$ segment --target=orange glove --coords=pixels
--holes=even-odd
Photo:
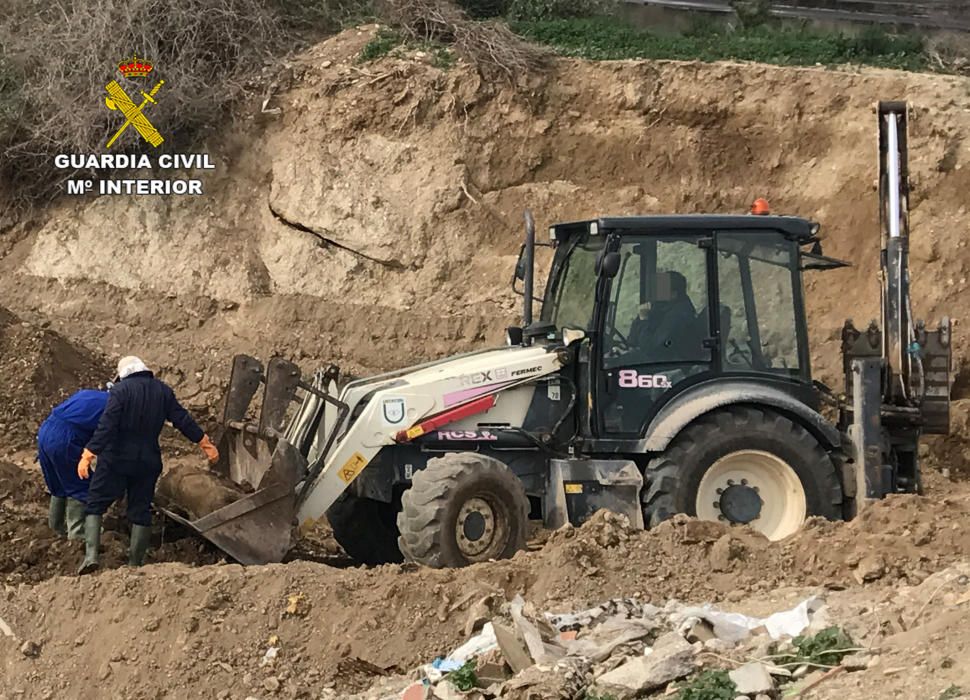
[[[77,467],[77,473],[80,479],[88,479],[90,474],[90,467],[96,456],[93,452],[85,448],[82,453],[81,459],[79,461]]]
[[[198,444],[207,458],[210,465],[214,465],[219,459],[219,453],[217,449],[210,439],[208,435],[204,435]]]

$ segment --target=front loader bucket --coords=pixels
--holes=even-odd
[[[294,447],[285,441],[279,441],[272,454],[270,465],[255,491],[219,509],[191,520],[169,508],[161,508],[166,515],[210,541],[242,565],[281,562],[294,543],[296,487],[306,470],[307,462]],[[237,443],[255,436],[239,433],[234,436]],[[229,447],[230,455],[240,448]]]
[[[179,474],[165,484],[167,491],[159,504],[164,514],[211,542],[243,565],[280,562],[295,543],[295,519],[297,487],[307,474],[307,460],[297,448],[281,437],[285,411],[299,384],[300,374],[295,365],[277,358],[271,360],[264,376],[261,364],[253,358],[238,355],[234,362],[224,413],[225,432],[219,444],[220,460],[209,472],[199,471],[189,476],[199,477],[192,488],[191,478],[179,480]],[[261,381],[266,384],[258,425],[245,421],[245,412]],[[234,488],[226,488],[227,480]]]

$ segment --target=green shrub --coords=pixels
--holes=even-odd
[[[504,16],[507,10],[507,0],[456,0],[456,4],[460,7],[473,19],[489,19]]]
[[[841,627],[832,626],[822,630],[815,635],[795,637],[792,641],[796,653],[782,658],[779,663],[786,665],[809,664],[824,666],[835,666],[847,655],[852,652],[855,644],[849,635]]]
[[[431,51],[433,58],[432,64],[436,67],[445,70],[449,69],[454,66],[456,59],[455,54],[449,49],[443,46],[431,47]]]
[[[395,31],[382,27],[377,34],[364,48],[361,52],[358,58],[361,62],[371,61],[389,54],[393,49],[401,45],[405,40]]]
[[[446,678],[452,682],[459,690],[465,692],[474,689],[478,684],[478,680],[476,672],[476,662],[473,660],[469,660],[460,668],[447,674]]]
[[[610,14],[616,8],[616,0],[508,0],[507,15],[509,19],[516,21],[538,21],[571,18],[585,18]]]
[[[675,700],[734,700],[737,694],[737,688],[735,684],[730,678],[728,672],[721,670],[708,670],[702,672],[688,682],[682,685]]]
[[[856,37],[838,33],[814,31],[804,27],[779,27],[763,26],[733,30],[699,23],[681,36],[653,34],[612,16],[591,18],[512,22],[513,30],[534,41],[551,46],[560,54],[596,60],[643,59],[698,60],[704,61],[744,60],[785,65],[832,65],[855,63],[910,70],[928,70],[929,63],[920,38],[909,35],[865,32]]]

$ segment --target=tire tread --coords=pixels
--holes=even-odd
[[[524,548],[529,505],[528,500],[520,480],[505,464],[496,459],[476,453],[448,453],[430,460],[425,468],[414,475],[410,488],[404,492],[402,499],[403,507],[397,518],[399,534],[398,547],[407,559],[433,568],[458,567],[469,563],[449,555],[443,544],[446,513],[451,495],[464,485],[485,476],[495,481],[513,495],[515,513],[510,548],[516,550]]]
[[[677,504],[679,492],[685,473],[685,467],[694,461],[694,453],[720,434],[732,434],[761,431],[784,435],[787,442],[795,447],[803,457],[823,496],[820,512],[808,515],[822,515],[830,519],[841,517],[843,492],[836,466],[817,440],[802,426],[776,412],[750,406],[740,405],[717,410],[700,418],[683,430],[665,451],[648,462],[645,475],[648,481],[642,500],[645,526],[654,527],[682,510]]]

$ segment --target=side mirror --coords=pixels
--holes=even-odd
[[[523,345],[524,336],[522,327],[507,327],[506,338],[506,342],[509,347],[519,346]]]
[[[615,252],[607,252],[597,259],[596,272],[597,276],[612,278],[616,276],[619,270],[621,261],[621,257],[619,253]]]

